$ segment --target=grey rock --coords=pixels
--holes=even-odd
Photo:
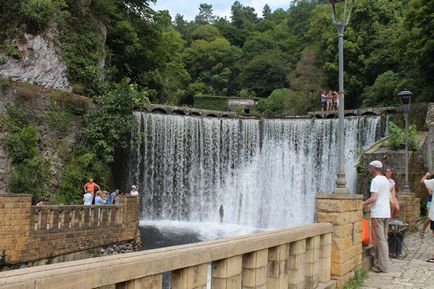
[[[0,68],[0,76],[17,81],[34,83],[43,86],[66,91],[70,91],[72,90],[66,75],[67,68],[54,46],[53,42],[47,40],[40,35],[34,36],[30,34],[24,34],[25,42],[22,44],[17,44],[18,50],[22,52],[23,56],[20,60],[12,58],[8,58],[6,62]]]

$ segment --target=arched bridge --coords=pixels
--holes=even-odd
[[[400,108],[398,107],[383,107],[379,108],[370,108],[350,110],[346,110],[344,111],[344,115],[345,117],[354,116],[368,116],[383,115],[394,114],[400,112]],[[309,112],[308,115],[311,118],[323,119],[326,118],[337,118],[338,116],[338,111],[315,111],[313,112]]]
[[[219,111],[200,109],[185,107],[181,107],[165,105],[155,104],[150,104],[145,106],[144,111],[152,113],[172,114],[181,115],[197,116],[214,117],[235,117],[237,116],[235,112]]]

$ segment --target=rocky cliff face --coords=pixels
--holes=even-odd
[[[0,66],[0,77],[9,78],[15,81],[34,83],[42,86],[67,91],[72,91],[66,75],[67,68],[56,49],[52,41],[50,41],[40,35],[25,34],[24,39],[15,42],[15,46],[22,54],[21,59],[7,58],[6,62]]]

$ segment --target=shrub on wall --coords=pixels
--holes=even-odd
[[[214,96],[195,96],[194,99],[194,107],[197,108],[202,109],[206,109],[220,111],[226,111],[228,108],[228,99],[224,97]]]
[[[393,122],[389,122],[388,127],[388,135],[389,145],[392,150],[396,150],[403,149],[405,146],[405,131],[398,126],[394,123]],[[410,125],[408,131],[408,145],[410,150],[415,150],[418,148],[416,136],[417,132],[416,126],[414,125]]]
[[[6,116],[1,117],[1,122],[6,126],[8,133],[6,140],[8,151],[12,161],[12,167],[10,180],[8,186],[8,190],[12,193],[23,193],[32,194],[35,200],[42,199],[46,192],[46,184],[48,180],[48,173],[49,163],[43,158],[38,146],[40,140],[40,136],[35,125],[28,123],[26,114],[20,109],[16,107],[9,107]]]

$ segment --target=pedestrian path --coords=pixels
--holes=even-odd
[[[432,236],[432,232],[427,229],[424,239],[421,239],[418,232],[407,233],[405,237],[404,242],[409,250],[408,256],[402,260],[398,259],[391,259],[390,268],[390,272],[386,273],[379,273],[369,272],[367,278],[360,289],[417,289],[434,289],[434,263],[428,263],[427,260],[434,256],[434,237]]]

